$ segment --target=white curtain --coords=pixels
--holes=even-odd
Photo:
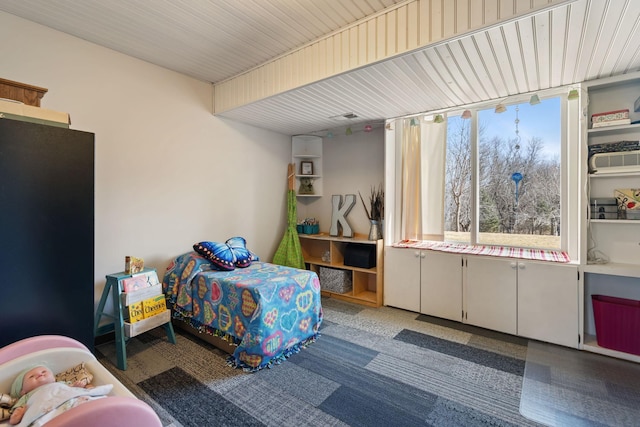
[[[401,151],[402,163],[401,172],[402,176],[401,213],[401,239],[422,240],[422,213],[421,156],[421,145],[420,124],[412,125],[413,119],[402,119],[402,143]]]
[[[437,123],[415,119],[402,119],[401,154],[402,158],[401,177],[401,238],[415,240],[443,240],[444,226],[444,199],[446,140],[446,121],[442,123]]]

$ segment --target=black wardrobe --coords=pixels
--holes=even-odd
[[[58,127],[0,118],[0,347],[30,336],[45,334],[58,334],[75,338],[93,350],[94,288],[94,134]]]

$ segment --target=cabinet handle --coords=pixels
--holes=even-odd
[[[518,268],[521,269],[525,269],[526,266],[527,265],[521,262],[518,263]]]
[[[515,269],[517,267],[517,263],[515,262],[511,262],[510,265],[510,267]]]
[[[426,257],[426,253],[424,252],[420,252],[420,256],[421,258],[425,258]]]

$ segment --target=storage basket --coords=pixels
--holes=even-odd
[[[347,293],[352,291],[352,282],[351,271],[331,268],[327,267],[319,267],[319,277],[321,289],[337,293]]]
[[[300,234],[319,234],[319,224],[310,225],[300,224],[298,225],[297,226],[297,232]]]
[[[597,339],[598,345],[602,347],[633,354],[640,355],[640,301],[601,295],[592,295],[592,300]]]
[[[376,266],[376,245],[365,244],[349,243],[346,246],[344,256],[344,264],[348,266],[364,268],[372,268]]]

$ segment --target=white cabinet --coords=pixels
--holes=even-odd
[[[511,334],[575,348],[579,347],[579,292],[578,265],[480,256],[461,255],[427,250],[385,247],[385,282],[384,305],[391,306]]]
[[[576,265],[527,261],[518,261],[517,325],[518,335],[547,342],[575,348],[579,347],[579,290],[578,269]]]
[[[295,165],[296,191],[297,197],[321,197],[323,192],[322,177],[323,170],[322,153],[322,138],[317,136],[309,135],[298,135],[292,137],[292,161]],[[304,193],[300,191],[300,185],[305,181],[311,182],[313,189],[311,193]],[[305,167],[303,171],[303,163]]]
[[[432,251],[423,251],[421,263],[421,285],[420,312],[426,314],[451,320],[458,321],[462,320],[463,282],[462,255]]]
[[[469,324],[515,335],[517,331],[517,270],[518,262],[510,259],[495,258],[476,256],[468,256],[466,259],[464,295],[464,322]]]
[[[579,316],[578,271],[577,266],[557,263],[469,256],[466,258],[465,281],[465,305],[464,322],[494,330],[576,348],[579,344]]]
[[[460,321],[462,313],[462,255],[449,254],[436,251],[385,247],[385,285],[384,304],[429,315],[456,321]]]
[[[421,266],[421,250],[405,248],[384,247],[384,261],[385,265],[384,276],[385,289],[384,296],[384,305],[399,308],[416,312],[420,312],[420,288]]]

